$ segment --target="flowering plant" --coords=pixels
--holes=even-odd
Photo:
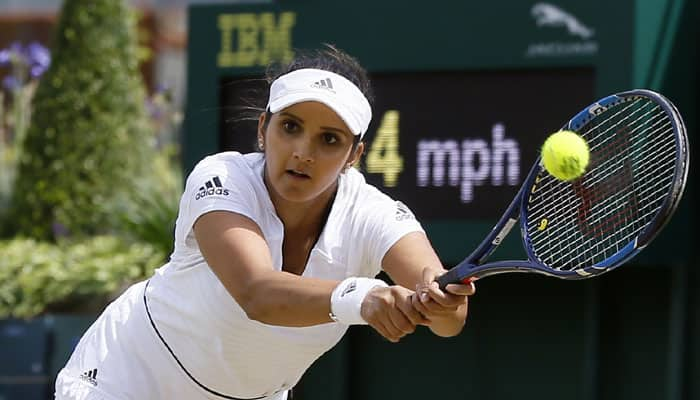
[[[10,195],[16,170],[15,165],[19,157],[22,143],[29,125],[31,114],[31,101],[40,77],[49,68],[51,57],[48,49],[35,41],[25,46],[18,42],[14,42],[7,48],[0,50],[0,76],[4,75],[0,88],[0,212],[5,207]]]

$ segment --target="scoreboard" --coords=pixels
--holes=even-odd
[[[556,131],[577,111],[593,100],[594,69],[590,68],[559,68],[518,71],[471,71],[392,73],[378,73],[371,76],[376,98],[372,122],[365,137],[366,149],[359,166],[368,181],[411,207],[421,220],[480,220],[497,218],[513,197],[522,180],[539,153],[539,147],[549,133]],[[228,105],[222,112],[220,148],[245,152],[254,150],[255,121],[241,124],[236,111],[245,106],[249,87],[245,84],[254,80],[244,78],[240,80],[229,79],[222,84],[222,103]]]
[[[353,2],[325,2],[317,1],[189,6],[188,95],[183,153],[186,171],[205,155],[223,150],[254,151],[256,121],[242,121],[237,113],[249,100],[250,89],[263,84],[260,79],[268,62],[291,60],[296,49],[318,48],[324,43],[332,43],[359,59],[369,72],[375,93],[373,120],[365,137],[366,150],[359,166],[369,182],[410,207],[425,226],[441,257],[448,263],[457,262],[482,238],[512,199],[539,152],[539,148],[546,136],[562,127],[568,119],[597,98],[632,87],[632,0],[605,3],[606,13],[597,12],[602,2],[559,1],[555,3],[497,0],[476,3],[439,0],[428,3],[365,0]]]

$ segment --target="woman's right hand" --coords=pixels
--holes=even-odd
[[[417,311],[413,306],[411,302],[411,297],[414,292],[401,286],[390,286],[388,287],[376,287],[369,291],[362,302],[361,309],[361,316],[367,323],[389,341],[393,342],[397,342],[406,335],[412,333],[417,325],[427,325],[431,322]]]

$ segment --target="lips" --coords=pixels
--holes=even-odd
[[[296,178],[309,179],[310,179],[310,176],[307,174],[301,171],[298,171],[291,169],[290,170],[286,170],[286,173]]]

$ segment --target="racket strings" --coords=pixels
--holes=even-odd
[[[611,241],[615,244],[611,248],[615,251],[628,242],[628,238],[624,236],[624,232],[617,232],[617,236],[621,239],[617,242]],[[617,216],[609,221],[613,224],[613,228],[615,228],[625,219],[625,215],[619,212],[613,215]],[[639,207],[639,199],[633,196],[631,206],[627,207],[626,210],[633,210]],[[635,236],[642,227],[645,225],[638,224],[630,224],[629,227],[634,229],[630,233]],[[608,203],[608,207],[613,209],[619,204],[612,203]],[[642,203],[647,200],[644,196],[644,193],[640,193]],[[635,182],[633,182],[636,191],[639,191]],[[648,215],[641,214],[641,218],[646,218]],[[622,191],[623,187],[617,189]],[[644,219],[637,219],[638,222]],[[605,234],[609,234],[609,232],[604,232]],[[634,215],[626,217],[634,217]]]
[[[650,163],[638,169],[640,174],[653,176],[662,172],[666,164],[673,162],[675,158],[673,152],[668,152],[660,159],[658,163]],[[590,198],[592,211],[597,211],[598,207],[604,206],[610,208],[609,204],[601,203],[603,191],[598,191]],[[552,210],[541,209],[539,214],[535,211],[532,215],[538,218],[546,212],[554,211],[555,214],[571,206],[566,202],[558,202]],[[553,196],[558,191],[563,190],[556,185],[550,185],[539,194],[544,197]],[[674,142],[673,137],[667,137],[664,142],[659,143],[658,146],[664,145],[669,146],[674,146]],[[639,154],[640,157],[648,157],[652,152],[650,149]],[[653,189],[650,187],[641,188],[642,193]],[[643,203],[649,205],[648,197],[645,197]],[[661,187],[653,194],[658,195],[663,188]],[[605,179],[606,175],[601,174]],[[561,185],[568,185],[565,182]],[[573,226],[569,229],[574,230]],[[594,180],[594,184],[598,182]]]
[[[644,117],[649,117],[647,123],[656,120],[651,127],[656,128],[651,133],[652,140],[666,140],[671,146],[675,146],[675,140],[672,134],[673,129],[667,116],[664,120],[663,115],[656,114],[652,115],[648,113],[635,120],[630,123],[639,122]],[[612,163],[618,166],[621,161],[625,161],[629,156],[625,155],[622,158],[616,157],[612,157],[608,154],[605,154],[605,150],[598,152],[603,143],[602,143],[590,149],[595,159],[603,163]],[[599,170],[607,172],[602,172],[588,183],[594,186],[597,182],[596,179],[601,180],[606,178],[610,175],[615,173],[614,169],[605,166],[600,164]],[[647,146],[637,149],[632,149],[629,155],[637,159],[647,156],[639,153],[646,151],[648,152],[656,150],[657,143],[651,143],[651,146]],[[643,126],[638,126],[629,134],[636,134]],[[614,142],[619,146],[621,143],[621,139]],[[659,132],[664,129],[666,132]]]
[[[591,186],[599,184],[609,178],[616,171],[609,163],[616,163],[615,165],[619,164],[614,157],[599,157],[596,151],[601,145],[599,142],[596,146],[590,146],[593,152],[592,156],[593,160],[590,164],[601,164],[597,167],[601,172],[588,181]],[[554,184],[544,185],[539,185],[537,189],[539,194],[543,197],[550,197],[562,192],[563,189],[567,188],[569,184],[551,179]],[[564,203],[560,203],[562,209],[568,208],[570,206]],[[602,197],[603,191],[598,191],[593,195],[597,194]],[[598,138],[587,138],[589,143]],[[591,129],[597,129],[602,124],[600,124]],[[671,136],[669,143],[673,144],[673,139]],[[541,211],[550,211],[544,209]],[[598,199],[590,199],[594,201]]]
[[[591,164],[586,174],[574,183],[561,182],[544,173],[539,176],[527,204],[527,229],[531,247],[538,260],[552,268],[562,270],[576,270],[594,265],[610,257],[634,240],[656,216],[673,183],[677,153],[672,121],[662,108],[649,99],[638,97],[631,101],[620,102],[590,120],[578,130],[588,142],[591,152]]]
[[[598,207],[615,208],[604,202],[603,196],[615,191],[622,191],[625,183],[636,185],[636,181],[627,182],[620,182],[620,179],[615,180],[614,177],[624,176],[632,171],[624,171],[620,168],[625,168],[625,164],[630,156],[633,159],[639,159],[645,157],[650,157],[651,150],[643,151],[635,151],[618,161],[618,166],[608,168],[607,172],[602,174],[602,182],[605,182],[608,190],[596,190],[590,200],[593,214]],[[659,162],[653,163],[645,163],[635,171],[638,175],[645,176],[656,176],[662,173],[665,167],[675,159],[673,152],[667,152]],[[665,145],[669,147],[676,146],[672,136],[666,136],[665,144],[663,141],[654,144],[654,148],[658,149]],[[645,192],[652,190],[652,186],[645,186],[637,190],[633,189],[632,192],[641,195]],[[643,198],[643,200],[649,200],[649,197]],[[593,181],[592,186],[598,182]],[[617,168],[621,162],[621,167]],[[646,203],[649,201],[644,201],[641,203]]]

